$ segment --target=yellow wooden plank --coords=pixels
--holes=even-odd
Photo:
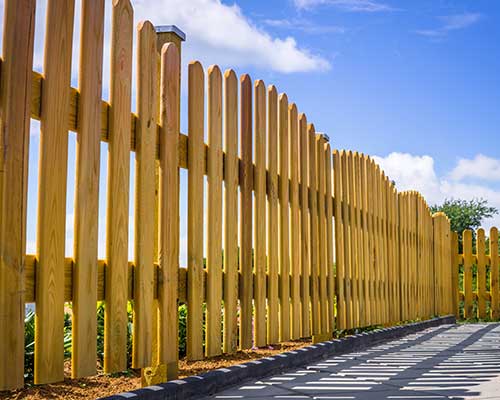
[[[35,355],[35,384],[63,381],[64,369],[63,329],[64,325],[64,269],[66,222],[66,195],[68,152],[68,141],[67,122],[69,106],[69,89],[71,74],[71,61],[74,9],[74,1],[53,0],[48,3],[44,61],[44,90],[42,96],[43,109],[41,114],[40,135],[38,214],[37,237],[36,306]]]
[[[375,227],[374,206],[373,197],[374,199],[373,166],[373,161],[367,156],[365,160],[366,176],[366,192],[365,196],[366,200],[367,220],[368,256],[367,272],[369,285],[370,320],[370,325],[375,325],[377,321],[376,284],[375,277],[376,279],[375,268],[376,259],[375,254]]]
[[[301,253],[300,237],[301,229],[300,225],[299,192],[299,150],[298,119],[297,108],[295,104],[290,104],[288,112],[288,117],[290,148],[290,226],[291,234],[290,241],[291,303],[291,339],[298,339],[300,336],[300,317],[301,313],[300,290],[301,266]]]
[[[317,197],[318,219],[318,253],[319,287],[319,310],[320,318],[319,333],[323,334],[327,332],[328,328],[327,274],[326,257],[326,230],[325,207],[325,158],[324,149],[325,141],[322,135],[320,134],[316,136],[316,156],[317,184],[318,192]]]
[[[464,301],[464,318],[469,319],[476,317],[473,314],[473,304],[472,277],[473,277],[472,270],[473,265],[472,250],[472,231],[466,229],[463,233],[463,243],[464,265],[464,276],[463,281],[465,298]]]
[[[179,243],[179,174],[177,149],[180,125],[179,113],[180,107],[180,55],[177,47],[172,43],[168,43],[162,48],[160,73],[161,77],[160,96],[160,152],[159,181],[158,252],[159,274],[161,283],[158,287],[158,363],[167,367],[167,379],[173,379],[177,377],[178,343],[178,309]]]
[[[319,270],[318,224],[317,195],[317,177],[316,144],[314,125],[308,124],[309,148],[309,181],[310,195],[309,199],[310,213],[310,241],[311,245],[310,250],[310,266],[311,286],[310,291],[312,330],[313,335],[319,334],[321,328],[319,310],[319,292],[318,288]]]
[[[341,155],[338,150],[334,150],[333,155],[334,190],[335,206],[335,217],[334,221],[335,231],[334,235],[335,241],[335,255],[336,283],[336,305],[337,309],[336,322],[336,327],[339,329],[346,329],[346,318],[345,279],[344,232],[343,232],[345,221],[343,220],[342,207],[342,180],[341,159]]]
[[[134,306],[133,321],[133,343],[132,366],[137,369],[151,365],[153,310],[153,288],[155,228],[155,206],[156,176],[155,172],[156,132],[155,127],[158,112],[157,101],[157,85],[156,34],[152,22],[147,21],[141,23],[138,27],[137,70],[137,99],[138,123],[136,127],[135,183],[135,230],[134,234],[135,258]]]
[[[380,176],[380,168],[375,163],[373,172],[374,188],[374,202],[376,225],[376,235],[375,247],[376,261],[375,265],[376,283],[377,307],[377,324],[383,324],[384,320],[383,307],[382,269],[383,265],[382,252],[382,229],[381,206],[380,191],[381,193]]]
[[[355,191],[356,193],[356,183],[354,161],[354,155],[351,150],[347,154],[347,175],[348,193],[349,219],[350,248],[351,260],[351,284],[353,312],[353,327],[360,327],[360,308],[359,279],[359,268],[358,239],[357,221],[355,208],[356,204]]]
[[[490,268],[491,279],[490,282],[491,304],[491,318],[496,321],[500,316],[499,288],[499,268],[498,245],[498,230],[495,226],[490,229],[490,261],[491,259]]]
[[[363,275],[363,280],[365,311],[364,321],[366,326],[371,326],[371,290],[370,286],[371,278],[370,246],[369,242],[370,238],[369,231],[369,227],[368,188],[367,165],[368,160],[366,156],[362,154],[360,157],[360,201],[362,229],[363,247],[362,251],[363,255],[363,263],[362,267]]]
[[[5,60],[2,64],[1,71],[0,98],[0,180],[0,319],[9,323],[3,323],[0,332],[0,390],[22,388],[24,381],[24,273],[26,238],[27,189],[28,169],[31,85],[35,15],[35,0],[6,0],[4,4],[3,27],[3,56]]]
[[[479,228],[477,231],[477,240],[476,244],[477,262],[477,280],[478,302],[478,317],[482,319],[486,318],[486,303],[485,299],[486,289],[486,277],[485,238],[485,232],[483,228]]]
[[[308,192],[309,156],[308,143],[307,120],[305,114],[300,114],[299,119],[299,144],[300,166],[300,232],[301,242],[300,246],[301,264],[301,303],[302,309],[300,318],[301,322],[301,337],[310,337],[310,253],[309,230],[309,205]]]
[[[255,345],[261,347],[267,344],[266,335],[266,90],[264,82],[261,79],[255,82],[254,92],[255,91],[254,121],[255,129],[255,173],[254,178],[255,196],[254,219],[254,242],[255,252],[254,256],[256,281],[255,282],[255,293],[254,297],[255,307],[255,317],[254,340]]]
[[[249,75],[245,74],[240,77],[240,154],[241,161],[240,178],[240,271],[241,275],[240,302],[240,349],[251,349],[253,339],[252,324],[253,308],[252,301],[253,297],[252,240],[253,231],[252,229],[253,165],[252,159],[253,155],[252,142],[252,83]]]
[[[349,181],[347,153],[343,150],[340,154],[340,164],[342,202],[343,240],[344,247],[343,251],[344,257],[344,265],[345,305],[345,329],[353,328],[354,314],[352,295],[352,287],[353,283],[352,278],[352,264],[351,246],[350,223],[349,207],[348,203],[349,199]]]
[[[458,243],[458,232],[452,232],[451,237],[451,252],[452,274],[452,279],[453,313],[458,321],[460,317],[459,306],[459,269],[458,250],[459,252]],[[493,281],[493,268],[492,271],[491,280],[491,284]],[[491,308],[493,314],[493,302]],[[491,237],[491,230],[490,232],[490,239]],[[491,246],[490,248],[490,255],[491,253]],[[493,293],[493,291],[489,290]]]
[[[267,148],[268,172],[267,189],[268,193],[267,214],[267,246],[268,268],[268,295],[267,324],[267,334],[269,343],[277,343],[279,340],[279,293],[278,289],[279,273],[279,246],[278,223],[278,140],[277,134],[278,130],[277,92],[275,86],[269,86],[268,91],[268,129]]]
[[[332,155],[330,145],[327,143],[324,148],[325,156],[325,187],[326,195],[325,199],[326,207],[325,213],[326,221],[326,253],[327,281],[328,303],[328,325],[327,332],[332,332],[335,328],[335,275],[333,259],[333,220],[333,203],[331,199],[333,195],[332,186],[333,173],[332,166]]]
[[[290,339],[290,258],[289,219],[289,143],[288,120],[288,100],[286,94],[280,94],[278,100],[278,126],[279,148],[279,204],[280,210],[279,215],[279,243],[280,247],[279,254],[280,289],[280,326],[279,335],[280,341],[286,341]]]
[[[202,307],[204,290],[203,283],[203,228],[203,224],[204,175],[204,72],[200,62],[190,62],[188,69],[188,129],[189,133],[188,150],[188,238],[188,307],[187,330],[187,360],[198,360],[203,358],[203,311]]]
[[[110,110],[109,121],[110,125],[108,151],[107,219],[106,224],[106,255],[108,266],[106,270],[105,316],[104,370],[109,373],[125,370],[127,366],[127,284],[129,208],[130,128],[131,90],[132,55],[133,31],[133,10],[129,0],[121,0],[113,4],[111,51],[111,63]]]
[[[365,275],[364,271],[365,261],[363,249],[364,249],[364,241],[361,218],[362,218],[361,211],[363,207],[361,195],[361,188],[362,184],[361,177],[361,163],[360,165],[361,158],[360,154],[357,152],[353,154],[353,167],[354,189],[355,223],[357,245],[356,252],[356,257],[358,261],[357,267],[358,283],[359,323],[360,327],[366,326],[366,313],[365,292],[364,283]]]
[[[227,70],[224,74],[224,140],[225,156],[224,179],[224,273],[224,316],[223,339],[223,352],[231,353],[237,350],[238,340],[238,313],[237,309],[238,301],[238,222],[236,217],[238,210],[238,107],[237,101],[238,81],[233,70]]]
[[[222,180],[223,176],[222,151],[222,76],[220,70],[217,66],[213,66],[208,69],[208,152],[207,165],[208,169],[207,180],[207,215],[206,234],[207,256],[206,263],[208,275],[207,288],[206,317],[206,344],[205,355],[209,357],[220,354],[222,349],[221,325],[222,283]]]
[[[82,17],[80,47],[79,100],[79,123],[76,150],[74,252],[75,268],[73,272],[72,335],[72,377],[77,378],[96,374],[96,359],[97,353],[95,335],[97,331],[96,306],[97,302],[98,213],[99,201],[100,141],[100,120],[102,83],[104,22],[104,0],[94,1],[84,0],[82,4]]]

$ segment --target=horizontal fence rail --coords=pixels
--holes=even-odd
[[[151,22],[141,22],[136,31],[137,86],[132,88],[133,10],[129,0],[114,1],[111,30],[111,73],[109,103],[102,100],[104,0],[82,0],[78,90],[70,87],[74,1],[49,0],[43,75],[32,71],[35,0],[6,0],[0,85],[0,315],[0,390],[19,388],[24,384],[24,316],[26,303],[36,304],[34,382],[40,384],[64,380],[64,303],[71,304],[71,370],[75,378],[97,373],[97,305],[104,304],[104,371],[110,373],[132,368],[165,365],[168,380],[178,375],[179,339],[179,304],[187,304],[187,359],[194,360],[304,337],[330,338],[334,330],[386,325],[458,311],[458,264],[463,264],[466,316],[471,315],[473,296],[478,298],[479,316],[485,316],[485,301],[491,301],[492,316],[498,316],[498,247],[491,246],[489,258],[484,252],[484,233],[478,233],[478,295],[472,293],[471,265],[475,262],[469,233],[464,235],[464,254],[458,255],[457,240],[444,213],[432,214],[423,197],[415,192],[400,192],[369,155],[334,149],[290,99],[262,81],[212,66],[206,70],[196,60],[188,65],[187,110],[181,110],[181,80],[180,45],[161,42]],[[27,184],[30,118],[40,120],[40,140],[36,255],[26,255]],[[77,132],[74,241],[74,255],[65,258],[68,151],[68,131]],[[106,257],[98,261],[98,198],[106,198]],[[107,142],[107,193],[99,193],[100,142]],[[188,219],[187,266],[179,266],[180,245],[179,218]],[[134,196],[134,260],[128,260],[129,196]],[[130,191],[130,152],[135,152],[135,194]],[[128,307],[132,308],[132,350],[128,350]],[[187,192],[187,215],[180,215],[179,193]],[[180,112],[187,113],[188,135],[180,132]],[[180,184],[179,169],[188,169],[187,185]],[[491,277],[490,298],[486,297],[486,276]],[[131,113],[131,100],[135,91],[137,113]]]

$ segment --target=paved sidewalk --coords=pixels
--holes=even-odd
[[[380,399],[500,399],[500,323],[489,324],[447,325],[433,328],[356,353],[345,354],[295,370],[258,381],[245,382],[238,386],[216,394],[206,399],[349,399],[369,400]]]

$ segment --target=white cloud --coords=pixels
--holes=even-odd
[[[500,209],[500,191],[476,182],[464,182],[463,178],[482,178],[484,176],[465,174],[463,159],[461,159],[451,173],[441,177],[436,174],[433,158],[427,155],[421,156],[404,153],[394,152],[385,157],[373,156],[374,160],[379,164],[389,177],[395,181],[398,191],[416,190],[424,196],[429,205],[442,203],[447,198],[453,198],[469,200],[476,198],[484,198],[493,206]],[[484,222],[484,227],[488,228],[492,226],[500,227],[500,216],[498,215]],[[500,161],[479,155],[472,160],[465,160],[471,162],[485,158],[490,163],[496,162],[497,167],[500,166]]]
[[[312,8],[316,6],[324,5],[328,5],[336,7],[342,10],[353,12],[373,12],[390,11],[394,9],[391,6],[374,0],[294,0],[296,7],[300,9],[308,9]]]
[[[439,182],[434,167],[434,159],[428,155],[420,156],[416,156],[406,153],[394,152],[385,157],[373,156],[374,159],[386,173],[390,179],[396,181],[396,186],[399,191],[410,190],[417,190],[425,196],[428,202],[433,203],[437,202],[442,198],[439,188]]]
[[[454,180],[462,180],[468,178],[474,178],[492,181],[500,181],[500,159],[491,158],[482,154],[478,154],[472,159],[461,158],[455,168],[450,172],[450,178]]]
[[[432,37],[442,37],[446,36],[449,32],[457,30],[464,29],[476,23],[481,19],[482,15],[479,13],[465,13],[461,14],[458,14],[438,17],[441,22],[441,26],[435,29],[418,30],[414,33],[425,36]]]
[[[279,38],[273,37],[266,31],[257,27],[242,11],[236,4],[226,5],[219,0],[164,0],[160,2],[156,0],[135,0],[134,5],[136,20],[145,19],[151,19],[155,25],[174,24],[187,33],[187,39],[183,51],[188,59],[197,59],[208,65],[215,63],[226,66],[244,66],[249,65],[285,73],[328,70],[331,64],[324,58],[300,47],[293,37]]]

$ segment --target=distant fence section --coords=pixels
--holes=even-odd
[[[178,351],[178,304],[187,302],[187,357],[191,360],[314,335],[330,336],[333,330],[392,324],[455,312],[458,300],[458,262],[464,263],[464,298],[468,317],[473,296],[469,268],[474,261],[468,235],[464,240],[464,256],[455,255],[456,236],[451,235],[449,222],[443,214],[432,215],[423,198],[416,192],[399,192],[371,158],[361,154],[331,149],[328,142],[286,96],[264,82],[211,66],[206,72],[199,62],[190,63],[188,69],[188,135],[180,133],[180,49],[177,43],[163,44],[151,23],[143,21],[137,29],[137,60],[136,114],[132,114],[133,11],[129,0],[114,0],[111,31],[111,74],[109,103],[102,100],[104,14],[104,0],[82,0],[78,88],[70,88],[74,0],[48,0],[43,74],[32,72],[35,0],[5,0],[0,104],[0,391],[24,386],[24,319],[26,302],[36,304],[35,363],[34,379],[37,384],[61,381],[64,377],[63,325],[65,301],[72,304],[72,377],[82,377],[97,373],[97,304],[104,301],[104,371],[110,373],[127,369],[127,306],[133,302],[132,368],[166,364],[168,379],[177,377]],[[26,255],[27,184],[30,118],[40,120],[39,174],[36,255]],[[68,131],[77,133],[73,256],[65,259]],[[484,315],[484,274],[488,259],[493,270],[491,300],[498,314],[498,249],[493,245],[490,259],[477,247],[479,315]],[[135,205],[134,260],[128,260],[130,154],[135,151]],[[99,197],[106,199],[106,259],[97,260]],[[188,218],[187,268],[179,267],[179,217]],[[100,142],[108,142],[107,193],[99,193]],[[180,215],[179,194],[187,191],[187,216]],[[189,170],[186,188],[179,181],[179,168]]]
[[[498,229],[494,227],[490,229],[489,238],[486,238],[485,230],[481,228],[474,232],[468,229],[463,232],[460,245],[458,234],[452,233],[453,264],[452,273],[454,274],[453,281],[456,286],[453,292],[453,306],[457,317],[467,319],[483,319],[498,320],[500,316],[499,283],[499,254]]]

